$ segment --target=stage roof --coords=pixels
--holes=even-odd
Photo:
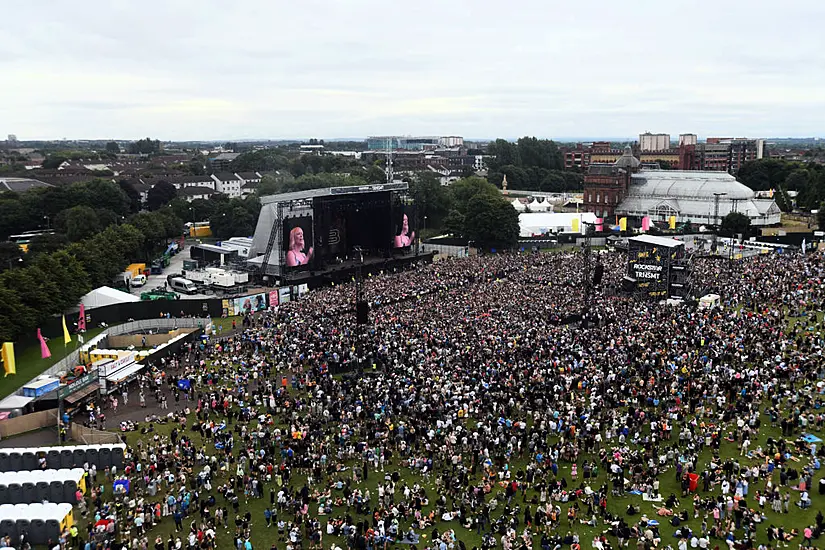
[[[675,239],[650,235],[640,235],[642,236],[632,237],[628,241],[672,248],[684,245],[683,241]]]
[[[334,187],[315,189],[265,196],[261,198],[261,205],[267,204],[317,198],[321,197],[365,193],[391,191],[407,190],[409,185],[405,182],[397,182],[389,184],[378,184],[362,186],[356,186]]]

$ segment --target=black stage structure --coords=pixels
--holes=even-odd
[[[407,182],[374,185],[324,188],[269,196],[261,198],[262,207],[249,256],[249,268],[270,284],[290,287],[306,284],[311,288],[355,279],[359,274],[406,268],[420,261],[431,262],[434,254],[421,254],[419,248],[419,213],[409,193]]]
[[[647,235],[642,235],[628,239],[628,271],[623,281],[623,288],[641,297],[660,300],[671,298],[690,299],[693,294],[692,282],[693,264],[693,254],[686,251],[684,242],[676,239]]]

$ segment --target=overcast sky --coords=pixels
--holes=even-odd
[[[20,139],[136,138],[150,136],[164,140],[343,137],[391,134],[460,135],[470,138],[515,137],[626,137],[646,131],[721,136],[825,136],[825,0],[690,0],[601,0],[557,2],[553,0],[240,0],[232,2],[158,0],[4,1],[0,15],[0,139],[13,132]]]

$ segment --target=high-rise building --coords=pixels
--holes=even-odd
[[[7,138],[7,142],[10,144],[16,144],[17,140],[17,136],[14,134],[8,134]]]
[[[644,152],[651,151],[662,151],[670,149],[670,134],[654,134],[647,132],[639,135],[639,143],[640,151]]]
[[[679,134],[679,142],[678,144],[680,147],[684,145],[695,145],[698,143],[697,134]]]

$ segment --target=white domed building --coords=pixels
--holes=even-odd
[[[758,199],[754,191],[736,180],[733,176],[725,172],[652,170],[643,169],[632,174],[625,195],[615,209],[616,215],[640,218],[650,216],[653,221],[667,222],[674,215],[679,224],[684,223],[717,225],[729,212],[739,212],[749,216],[752,226],[766,226],[780,223],[780,210],[773,199]],[[718,195],[718,219],[715,217],[715,204]]]

